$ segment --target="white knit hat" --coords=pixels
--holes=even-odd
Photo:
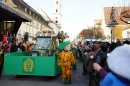
[[[119,47],[118,47],[112,51],[108,57],[107,62],[110,69],[116,74],[129,80],[130,80],[130,46],[128,45],[124,45]]]

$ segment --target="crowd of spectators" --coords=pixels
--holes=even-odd
[[[32,44],[27,41],[22,40],[21,42],[18,42],[18,39],[16,38],[16,34],[8,33],[9,32],[0,31],[0,44],[2,44],[1,50],[2,48],[3,52],[3,53],[14,52],[25,51],[29,51],[29,47],[30,48]]]
[[[79,50],[81,51],[81,56],[83,60],[83,73],[81,74],[86,75],[87,73],[89,77],[88,78],[89,80],[88,85],[91,86],[129,86],[130,84],[130,76],[126,76],[129,75],[124,72],[126,71],[130,71],[128,67],[129,63],[128,64],[129,58],[128,58],[130,54],[129,52],[130,50],[129,42],[126,38],[126,40],[122,42],[118,39],[115,41],[117,42],[107,43],[96,42],[91,45],[88,45],[90,44],[84,46],[80,44]],[[125,69],[125,71],[122,70],[123,66]],[[127,55],[123,55],[123,53],[125,54]],[[124,62],[121,61],[124,60]],[[119,64],[122,63],[124,64]]]

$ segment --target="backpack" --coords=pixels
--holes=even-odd
[[[107,60],[108,56],[106,55],[109,53],[102,53],[100,58],[101,58],[100,66],[108,72],[110,71],[109,66],[108,68]]]

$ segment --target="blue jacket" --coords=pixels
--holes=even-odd
[[[109,72],[111,73],[106,74],[108,75],[106,76],[101,84],[101,86],[130,86],[130,81],[125,79],[121,77],[116,75],[116,74]]]

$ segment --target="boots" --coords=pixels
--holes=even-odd
[[[71,75],[69,78],[68,84],[71,84]]]
[[[68,84],[67,83],[67,80],[65,78],[64,80],[64,85]]]

